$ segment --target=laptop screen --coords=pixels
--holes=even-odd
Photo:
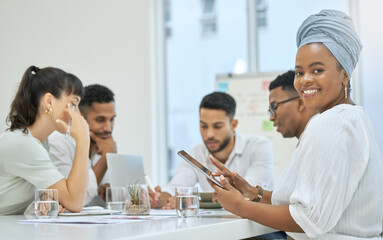
[[[110,181],[111,187],[125,187],[129,184],[145,184],[144,170],[142,157],[137,155],[120,154],[112,153],[107,153],[106,156],[109,174],[110,176]]]

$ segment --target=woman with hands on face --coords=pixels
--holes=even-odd
[[[311,118],[300,137],[298,145],[290,161],[280,176],[272,192],[265,192],[260,202],[247,201],[258,194],[255,190],[235,174],[219,166],[216,161],[212,160],[218,168],[223,189],[210,182],[215,191],[214,198],[227,210],[242,217],[276,229],[285,231],[295,239],[381,239],[383,216],[383,189],[379,183],[383,182],[383,164],[378,145],[371,122],[361,107],[356,105],[350,98],[350,77],[358,61],[362,46],[355,31],[351,18],[342,12],[334,10],[323,10],[319,13],[308,17],[299,28],[297,35],[298,52],[296,53],[294,86],[308,109],[319,113]]]
[[[75,76],[56,68],[51,67],[40,69],[32,65],[25,72],[13,102],[7,120],[10,124],[10,128],[0,136],[0,177],[0,215],[15,214],[23,213],[27,206],[33,201],[35,188],[46,189],[57,189],[59,194],[59,201],[62,212],[66,209],[75,212],[81,211],[88,182],[89,126],[78,110],[78,105],[83,95],[83,87],[81,81]],[[65,135],[68,130],[70,135],[75,139],[77,144],[73,166],[67,179],[53,165],[48,152],[47,138],[55,129]]]

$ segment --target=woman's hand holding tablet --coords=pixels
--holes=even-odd
[[[225,188],[212,176],[212,172],[191,156],[183,150],[179,151],[177,154],[190,164],[203,174],[212,182],[218,186],[222,188]]]

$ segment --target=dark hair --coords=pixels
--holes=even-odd
[[[85,116],[86,109],[92,107],[93,102],[101,103],[105,103],[114,102],[114,93],[108,88],[104,86],[97,84],[92,84],[94,85],[89,85],[85,87],[85,93],[79,105],[80,110]]]
[[[221,92],[214,92],[205,96],[202,100],[199,108],[216,109],[223,110],[227,113],[225,114],[231,117],[231,118],[234,117],[236,108],[236,103],[233,97],[228,94]]]
[[[60,69],[51,67],[40,69],[34,66],[30,66],[25,72],[20,83],[18,90],[11,105],[11,109],[6,121],[11,123],[9,130],[22,129],[26,133],[28,132],[27,127],[34,123],[38,114],[41,97],[47,93],[51,93],[56,98],[60,99],[63,93],[68,95],[73,94],[80,96],[83,96],[83,86],[81,81],[75,76],[73,74],[67,73]]]
[[[282,88],[282,90],[288,91],[293,94],[297,96],[297,92],[294,86],[295,71],[291,70],[277,76],[276,79],[271,82],[269,86],[269,91],[281,86]]]

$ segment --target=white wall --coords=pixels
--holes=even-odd
[[[70,0],[66,1],[38,0],[0,0],[0,133],[6,129],[5,120],[8,113],[10,104],[23,73],[28,66],[35,65],[39,67],[54,66],[75,74],[87,85],[93,83],[99,83],[110,87],[115,94],[117,115],[114,135],[117,141],[119,152],[144,155],[144,163],[148,173],[152,173],[152,150],[155,143],[152,139],[153,125],[151,125],[152,111],[153,93],[151,95],[153,78],[151,58],[153,43],[151,46],[151,26],[153,18],[150,14],[153,3],[149,0],[132,1],[122,0],[86,0],[80,1]],[[154,174],[154,182],[158,176]]]
[[[359,22],[360,34],[363,47],[361,54],[361,76],[362,92],[363,106],[373,125],[379,144],[381,153],[383,153],[383,126],[381,122],[383,115],[383,109],[381,104],[383,99],[382,96],[381,89],[383,89],[383,84],[381,70],[382,64],[383,44],[382,46],[383,38],[383,17],[382,13],[383,7],[383,1],[379,0],[359,0]]]

